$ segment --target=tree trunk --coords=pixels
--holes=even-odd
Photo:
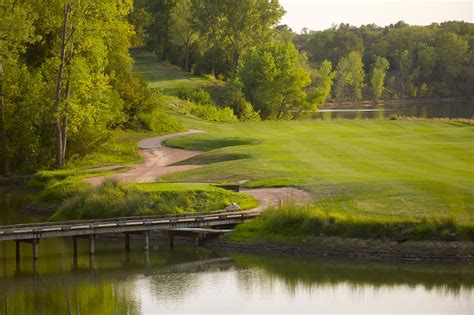
[[[3,58],[4,57],[0,56],[0,140],[2,144],[1,153],[2,151],[2,168],[1,170],[4,175],[7,175],[9,172],[9,167],[8,144],[8,140],[6,130],[5,107],[4,95],[3,86]]]
[[[68,17],[70,9],[70,4],[65,4],[64,11],[62,33],[61,39],[60,58],[60,63],[58,71],[56,88],[55,93],[55,106],[56,112],[58,116],[55,123],[56,145],[56,165],[59,169],[64,166],[64,154],[65,150],[63,142],[64,137],[62,127],[63,114],[61,114],[60,108],[62,97],[62,93],[63,77],[66,58],[67,31],[68,23]]]
[[[233,69],[235,73],[237,70],[238,65],[239,53],[237,48],[234,48],[233,55]]]
[[[185,45],[185,71],[189,71],[189,41],[188,39]]]
[[[281,119],[281,118],[283,114],[286,100],[286,96],[285,96],[282,101],[279,108],[277,115],[277,120]]]
[[[66,59],[67,59],[68,68],[67,69],[67,79],[65,95],[65,106],[63,115],[62,120],[61,130],[62,138],[62,156],[63,164],[65,164],[66,158],[66,152],[68,133],[68,129],[67,131],[68,126],[69,104],[69,100],[71,92],[71,67],[70,63],[74,55],[74,38],[71,34],[70,52]]]

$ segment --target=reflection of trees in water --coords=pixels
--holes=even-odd
[[[93,284],[69,285],[65,282],[63,286],[58,286],[54,288],[12,292],[4,291],[0,304],[0,313],[3,314],[139,314],[138,305],[132,300],[134,288],[133,284],[128,282],[122,283],[107,283]]]
[[[374,288],[375,292],[382,290],[393,290],[401,286],[405,286],[412,289],[420,286],[441,296],[470,297],[474,286],[474,269],[467,265],[452,265],[379,263],[375,262],[347,261],[328,259],[308,259],[261,257],[236,254],[232,256],[238,264],[254,272],[239,274],[239,285],[248,290],[257,287],[276,287],[283,283],[290,295],[295,295],[298,289],[310,290],[317,288],[346,285],[357,294],[358,289]]]
[[[72,270],[72,253],[62,251],[62,243],[54,242],[48,244],[48,250],[58,250],[61,254],[44,255],[40,260],[39,274],[35,274],[31,269],[31,257],[24,257],[20,272],[10,269],[15,267],[10,258],[3,257],[2,262],[8,261],[8,265],[3,265],[8,269],[3,276],[0,275],[0,290],[2,294],[0,304],[0,314],[130,314],[139,313],[140,306],[137,302],[136,292],[143,283],[151,288],[155,295],[160,296],[160,290],[167,290],[165,296],[178,296],[185,293],[186,287],[193,282],[192,278],[206,269],[229,265],[229,259],[221,259],[207,250],[181,246],[172,252],[164,247],[150,252],[146,264],[143,251],[139,249],[134,250],[128,255],[114,247],[102,249],[94,258],[94,267],[90,269],[89,255],[80,255],[76,269]]]
[[[158,273],[153,274],[149,279],[151,288],[155,299],[165,302],[180,303],[190,293],[196,290],[202,285],[202,279],[213,273],[230,270],[234,267],[234,263],[229,258],[212,258],[210,259],[202,260],[186,263],[171,265],[166,268],[161,269]]]

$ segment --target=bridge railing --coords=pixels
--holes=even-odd
[[[53,224],[41,223],[25,225],[21,224],[17,225],[0,226],[0,239],[10,235],[16,235],[19,237],[22,235],[34,233],[69,232],[72,230],[76,231],[93,229],[96,230],[118,227],[126,228],[134,226],[153,226],[165,224],[171,224],[188,222],[210,222],[215,220],[240,218],[243,219],[254,217],[261,213],[257,210],[251,210],[247,211],[220,211],[193,213],[190,215],[185,214],[181,215],[129,217],[95,220],[83,220],[55,222]]]
[[[33,223],[26,223],[7,225],[0,225],[0,230],[4,230],[14,228],[27,228],[31,227],[54,226],[59,226],[77,224],[98,224],[104,222],[127,221],[151,220],[173,218],[192,217],[210,215],[215,215],[224,213],[243,212],[241,211],[228,211],[221,209],[222,210],[208,211],[194,212],[190,213],[168,214],[161,215],[141,216],[130,216],[109,218],[97,219],[78,220],[56,221],[52,221]],[[244,210],[246,212],[250,212],[254,210]]]

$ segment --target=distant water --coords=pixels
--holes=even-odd
[[[130,254],[125,254],[122,242],[97,241],[96,254],[92,260],[87,253],[87,240],[79,240],[79,255],[77,261],[73,260],[71,239],[43,239],[40,244],[40,256],[37,265],[33,264],[30,244],[23,244],[20,264],[16,264],[13,242],[0,242],[0,314],[146,314],[169,313],[289,313],[413,313],[474,314],[474,267],[469,265],[409,264],[363,262],[359,261],[327,259],[278,258],[236,254],[221,256],[204,249],[177,245],[173,252],[166,246],[154,245],[148,256],[141,249],[143,245],[140,239],[133,240]],[[2,193],[0,197],[0,205],[2,224],[37,220],[21,213],[20,209],[27,203],[29,198],[18,194]]]
[[[328,120],[339,119],[386,119],[395,116],[406,117],[429,118],[466,118],[470,119],[474,118],[474,100],[468,101],[458,101],[438,103],[412,104],[392,106],[390,107],[354,108],[322,109],[312,117],[318,119]]]

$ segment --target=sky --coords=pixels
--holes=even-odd
[[[461,20],[472,23],[474,14],[474,0],[354,0],[280,0],[280,4],[284,7],[287,12],[282,20],[282,24],[286,24],[295,31],[299,32],[305,27],[311,30],[321,30],[329,28],[334,24],[347,23],[356,26],[375,23],[380,26],[392,24],[402,20],[409,24],[418,25],[428,25],[434,22],[440,22],[452,20]]]

